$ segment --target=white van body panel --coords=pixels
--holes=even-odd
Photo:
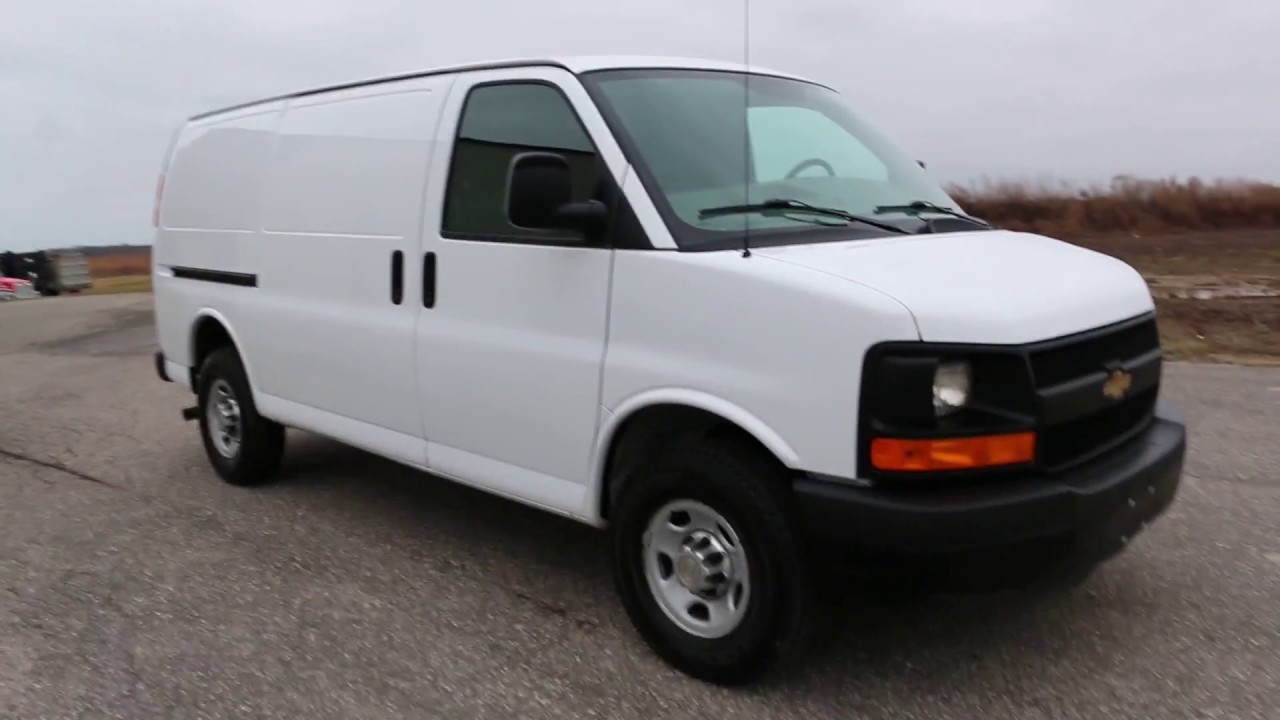
[[[187,369],[192,365],[195,319],[211,312],[221,318],[233,334],[245,324],[242,305],[247,298],[244,288],[174,278],[172,267],[216,268],[230,272],[251,273],[260,212],[260,191],[265,168],[272,154],[279,104],[268,104],[187,124],[176,136],[167,166],[156,240],[153,251],[153,281],[158,342],[167,359]]]
[[[990,231],[978,233],[939,234],[759,249],[761,255],[843,278],[877,289],[909,306],[919,326],[922,339],[933,342],[1012,344],[1032,342],[1096,328],[1153,310],[1154,306],[1147,284],[1135,269],[1115,258],[1043,236],[1007,231]]]

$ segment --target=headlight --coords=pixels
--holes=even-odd
[[[971,368],[968,362],[961,361],[941,362],[935,372],[933,384],[933,403],[935,415],[941,417],[952,415],[969,404],[971,384]]]

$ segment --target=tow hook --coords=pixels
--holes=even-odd
[[[200,411],[198,406],[183,408],[181,412],[183,420],[188,421],[194,420],[199,417]]]

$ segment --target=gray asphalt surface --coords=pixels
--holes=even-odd
[[[251,491],[223,485],[208,468],[194,425],[178,420],[189,395],[153,375],[150,295],[35,300],[0,304],[0,715],[6,718],[223,718],[548,717],[673,718],[1280,718],[1280,369],[1170,365],[1166,394],[1186,412],[1193,432],[1188,476],[1174,508],[1128,549],[1073,592],[937,599],[897,609],[856,602],[825,610],[822,638],[805,666],[756,688],[732,691],[706,686],[669,670],[643,647],[614,598],[600,535],[590,529],[411,471],[319,438],[294,432],[280,483]]]

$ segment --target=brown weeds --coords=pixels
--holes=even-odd
[[[151,261],[150,248],[145,248],[141,251],[135,251],[98,255],[88,256],[90,276],[96,278],[141,275],[149,275]]]
[[[1106,186],[1079,187],[1063,184],[987,180],[968,187],[952,186],[947,189],[967,211],[1007,229],[1029,231],[1065,238],[1079,238],[1117,232],[1147,234],[1224,230],[1274,229],[1280,226],[1280,186],[1250,180],[1219,180],[1208,182],[1196,178],[1156,180],[1119,176]]]

